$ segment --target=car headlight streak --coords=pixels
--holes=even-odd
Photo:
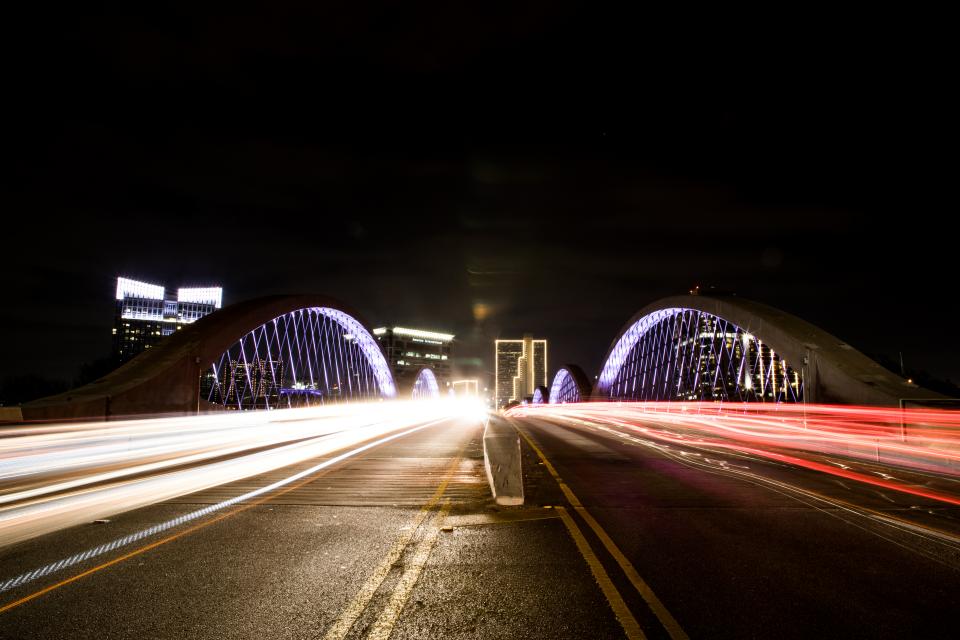
[[[116,422],[24,427],[0,430],[0,546],[62,528],[324,456],[440,420],[478,415],[472,403],[447,399],[426,401],[398,401],[345,404],[265,412],[235,412],[200,416]]]

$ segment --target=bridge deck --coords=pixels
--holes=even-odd
[[[284,488],[5,591],[0,602],[0,638],[250,638],[390,637],[395,638],[569,638],[672,637],[950,637],[941,625],[955,603],[960,581],[960,511],[942,504],[757,459],[707,454],[693,446],[665,452],[603,430],[530,419],[516,421],[531,442],[523,441],[527,504],[519,508],[497,508],[484,485],[479,425],[452,420],[389,442]],[[316,460],[115,516],[108,523],[82,525],[0,549],[0,581],[270,483],[312,464]]]

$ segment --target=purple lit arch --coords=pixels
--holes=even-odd
[[[554,377],[550,387],[549,396],[549,404],[556,404],[582,402],[589,399],[591,390],[588,378],[577,365],[567,364],[558,370]]]
[[[374,397],[395,397],[396,389],[388,364],[377,343],[363,325],[345,312],[329,307],[309,307],[288,312],[253,329],[223,353],[203,378],[201,391],[208,402],[238,409],[258,409],[287,408]]]
[[[624,331],[611,350],[598,379],[597,395],[609,399],[667,401],[799,402],[803,400],[803,375],[757,336],[724,318],[702,310],[686,308],[666,308],[642,317]]]
[[[384,355],[357,313],[333,298],[317,295],[276,295],[242,301],[225,307],[183,328],[98,381],[69,392],[34,401],[23,407],[23,415],[29,419],[104,418],[150,414],[187,414],[226,409],[253,409],[297,406],[396,396],[396,386]]]
[[[730,295],[691,295],[670,297],[651,304],[634,315],[611,344],[593,392],[594,399],[660,401],[666,400],[836,403],[866,405],[897,406],[905,399],[940,397],[892,373],[831,334],[795,316],[769,306]]]
[[[537,386],[534,391],[531,402],[533,404],[543,404],[548,402],[549,392],[545,387],[541,386]]]
[[[438,398],[440,394],[439,387],[435,374],[430,368],[422,368],[418,374],[413,386],[412,393],[412,399]]]

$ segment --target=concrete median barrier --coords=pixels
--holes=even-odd
[[[493,414],[487,424],[483,435],[485,467],[487,476],[495,501],[501,505],[522,505],[524,500],[519,435],[515,428],[507,420]]]

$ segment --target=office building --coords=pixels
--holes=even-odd
[[[120,277],[117,280],[115,318],[113,330],[113,354],[121,362],[126,362],[145,350],[157,344],[164,337],[222,307],[222,288],[216,287],[178,288],[175,293],[169,292],[162,286]]]
[[[499,339],[495,341],[495,400],[497,408],[502,408],[510,403],[521,402],[532,397],[534,391],[537,386],[547,386],[547,341],[543,339],[535,339],[527,333],[522,339]]]
[[[373,329],[373,334],[380,344],[393,373],[398,390],[412,389],[416,376],[421,369],[426,367],[432,369],[437,380],[441,395],[445,395],[451,378],[450,363],[454,335],[418,329],[399,327],[382,327]]]

